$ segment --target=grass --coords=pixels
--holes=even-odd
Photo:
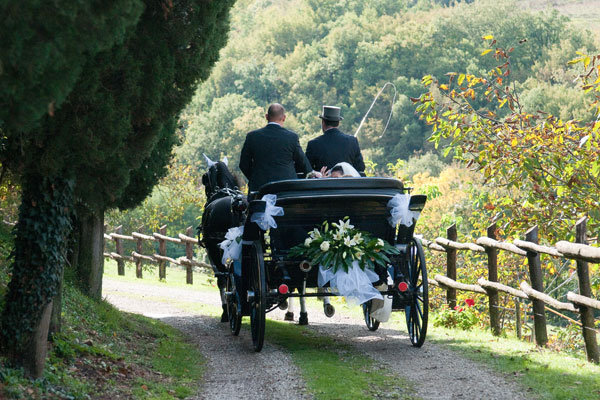
[[[63,329],[61,333],[54,336],[46,365],[44,377],[36,381],[24,379],[21,371],[8,368],[0,362],[0,398],[65,399],[102,399],[106,398],[167,399],[184,398],[195,393],[203,371],[204,360],[194,346],[188,343],[180,333],[164,323],[137,315],[122,313],[107,303],[93,301],[72,288],[67,287],[64,294]]]
[[[377,363],[372,359],[359,353],[350,346],[337,342],[333,339],[316,333],[308,328],[275,321],[267,320],[268,340],[282,347],[289,352],[294,362],[301,371],[308,388],[315,398],[322,400],[345,399],[372,399],[376,398],[409,399],[415,398],[411,384],[386,370],[384,366]]]
[[[167,286],[177,288],[183,288],[202,291],[213,290],[216,286],[216,279],[210,274],[202,272],[197,269],[193,270],[193,284],[191,285],[186,283],[186,270],[180,266],[167,267],[166,272],[166,279],[159,281],[158,274],[158,266],[144,266],[143,275],[142,279],[136,278],[135,271],[135,265],[131,263],[125,263],[125,276],[118,275],[117,265],[116,261],[109,259],[105,259],[104,272],[104,277],[115,279],[125,282],[142,282],[146,285]]]

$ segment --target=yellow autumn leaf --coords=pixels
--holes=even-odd
[[[465,74],[460,74],[457,81],[459,86],[460,85],[461,85],[465,78]]]
[[[481,54],[481,56],[483,56],[487,54],[493,50],[491,49],[488,49],[484,50]]]
[[[448,86],[446,84],[442,84],[438,87],[443,90],[448,90]]]
[[[493,40],[494,36],[493,38],[493,35],[485,35],[487,36],[483,36],[483,40]]]
[[[514,137],[511,141],[511,147],[515,147],[518,143],[518,140],[515,138]]]

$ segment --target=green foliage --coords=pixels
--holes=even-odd
[[[233,28],[230,41],[212,75],[199,89],[194,99],[182,116],[185,127],[184,146],[177,152],[184,164],[196,160],[205,152],[215,158],[222,154],[237,161],[245,133],[263,124],[264,106],[273,101],[281,102],[288,110],[286,125],[299,134],[302,146],[320,133],[319,111],[323,103],[340,104],[344,117],[341,128],[351,134],[355,131],[376,94],[386,81],[392,82],[399,91],[387,133],[380,137],[388,115],[393,94],[389,88],[381,95],[358,136],[364,155],[381,167],[400,159],[406,160],[416,151],[436,151],[426,140],[431,130],[416,117],[410,99],[421,95],[420,78],[427,73],[439,77],[451,70],[465,70],[475,75],[495,66],[494,60],[480,59],[481,45],[474,39],[490,33],[510,44],[526,37],[526,42],[516,50],[519,62],[513,69],[523,82],[530,78],[523,94],[524,101],[533,104],[545,103],[565,115],[582,113],[583,109],[572,96],[573,85],[563,64],[559,64],[561,48],[591,49],[595,46],[587,34],[571,28],[565,18],[554,13],[536,14],[520,10],[518,3],[483,0],[475,2],[400,1],[334,1],[290,0],[271,2],[246,0],[237,3],[232,12]],[[541,82],[557,97],[542,96]],[[562,70],[553,70],[558,63]]]
[[[143,9],[142,0],[118,0],[99,4],[83,1],[61,0],[50,2],[33,0],[15,2],[3,0],[0,4],[0,79],[0,133],[19,135],[35,127],[44,114],[52,115],[65,99],[80,75],[88,58],[99,52],[123,41],[127,29],[136,23]]]
[[[65,243],[70,226],[73,186],[72,182],[59,178],[52,179],[35,175],[29,175],[24,178],[22,201],[19,211],[19,220],[15,228],[14,254],[12,264],[12,276],[5,299],[5,306],[2,313],[0,332],[2,349],[11,357],[15,357],[32,344],[28,343],[29,336],[40,319],[44,308],[56,294],[60,282],[66,248]]]
[[[581,215],[590,215],[589,227],[594,232],[600,222],[597,199],[600,192],[600,122],[593,120],[600,112],[597,93],[600,89],[600,72],[593,66],[600,58],[583,55],[570,64],[581,62],[586,70],[581,76],[584,82],[583,92],[594,94],[588,102],[596,112],[582,120],[564,120],[545,111],[527,109],[521,101],[519,90],[512,85],[514,48],[504,49],[497,46],[492,55],[499,65],[481,76],[464,73],[449,73],[448,83],[438,83],[430,76],[423,77],[423,82],[431,90],[420,97],[417,109],[424,119],[434,127],[431,140],[438,144],[447,139],[456,157],[481,171],[486,180],[505,190],[491,197],[485,208],[498,211],[513,220],[511,228],[522,230],[537,223],[551,241],[573,237],[573,224]],[[483,38],[493,47],[496,42],[491,35]],[[480,102],[486,106],[474,106]],[[493,51],[489,49],[481,54]]]

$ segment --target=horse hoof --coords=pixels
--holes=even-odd
[[[223,311],[222,313],[220,322],[229,322],[229,318],[226,306],[224,304],[223,306]]]
[[[294,319],[294,313],[292,312],[286,312],[284,318],[285,321],[293,321]]]
[[[335,307],[330,304],[324,304],[324,311],[325,315],[329,318],[333,317],[335,314]]]
[[[301,312],[300,315],[299,321],[299,325],[308,325],[308,317],[306,312]]]

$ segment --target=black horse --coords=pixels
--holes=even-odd
[[[221,318],[222,322],[228,322],[227,304],[225,294],[227,272],[227,266],[222,263],[223,251],[218,245],[225,240],[225,235],[229,228],[243,225],[245,221],[245,211],[247,207],[247,198],[240,190],[238,181],[229,170],[226,163],[222,161],[214,162],[207,159],[209,163],[209,169],[202,177],[207,199],[202,217],[201,225],[197,227],[199,240],[199,244],[205,248],[217,280],[217,284],[220,291],[223,311]]]

